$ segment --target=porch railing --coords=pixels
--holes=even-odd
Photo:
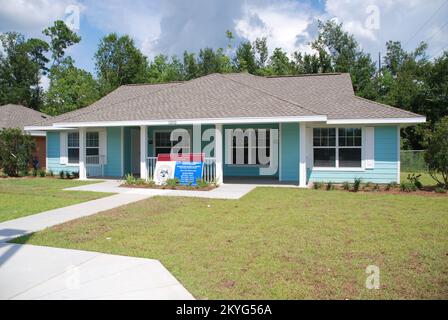
[[[151,181],[154,180],[154,176],[157,159],[157,157],[148,157],[146,163],[148,175],[148,179]]]
[[[216,179],[216,159],[214,158],[205,158],[204,161],[203,171],[202,175],[202,179],[203,179],[208,182],[214,182]],[[148,157],[146,163],[148,175],[148,179],[150,180],[154,180],[155,169],[157,161],[157,157]]]
[[[203,173],[203,180],[210,183],[213,182],[215,182],[216,178],[216,158],[205,158],[204,162]]]
[[[101,155],[88,155],[90,156],[86,156],[86,171],[87,177],[104,177],[104,168],[105,156]]]

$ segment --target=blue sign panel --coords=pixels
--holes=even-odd
[[[174,178],[177,178],[180,182],[181,185],[188,185],[197,186],[197,180],[202,178],[203,166],[203,162],[176,162],[174,174]]]

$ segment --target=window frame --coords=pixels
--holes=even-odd
[[[74,166],[75,166],[79,165],[80,157],[80,149],[79,132],[77,131],[71,131],[67,132],[67,165]],[[69,143],[70,137],[69,139],[70,134],[77,134],[78,136],[78,146],[76,147],[71,147]],[[78,151],[78,161],[76,162],[70,162],[70,158],[69,153],[70,149],[77,149]]]
[[[88,150],[91,149],[97,149],[98,151],[98,155],[91,155],[89,156],[98,156],[98,163],[89,163],[89,167],[90,166],[100,165],[101,161],[100,146],[100,131],[94,130],[90,130],[92,131],[86,131],[86,134],[85,139],[86,137],[85,146],[85,153],[86,159],[89,155],[88,155]],[[94,147],[89,147],[87,142],[88,140],[88,135],[92,133],[96,133],[98,136],[98,146]]]
[[[335,146],[324,146],[314,147],[314,130],[312,130],[312,134],[310,138],[311,142],[312,163],[311,164],[312,170],[319,171],[365,171],[365,132],[364,127],[360,126],[333,126],[329,127],[323,126],[316,126],[311,129],[321,128],[330,129],[335,129],[336,133],[335,138]],[[358,167],[341,167],[339,163],[339,149],[361,149],[361,165]],[[335,167],[324,167],[314,166],[314,149],[326,149],[335,148]],[[339,146],[339,129],[361,129],[361,146]]]
[[[269,155],[271,151],[271,143],[272,143],[270,134],[272,129],[273,130],[275,129],[273,128],[236,128],[232,130],[236,130],[240,129],[244,131],[250,129],[256,130],[255,131],[256,137],[255,142],[256,140],[256,145],[255,147],[250,145],[250,139],[248,142],[247,149],[251,148],[255,148],[255,161],[257,161],[258,157],[258,151],[259,147],[258,142],[258,131],[261,130],[266,130],[266,139],[270,143],[265,145],[264,149],[269,150]],[[247,148],[246,147],[247,146],[242,147],[238,147],[234,146],[235,138],[232,134],[232,147],[231,145],[232,159],[231,157],[232,163],[226,165],[232,167],[261,168],[268,168],[270,165],[270,163],[266,164],[262,164],[258,163],[252,164],[246,163],[248,164],[239,164],[233,163],[234,154],[234,150],[238,148],[243,149]]]
[[[188,131],[190,137],[189,142],[189,148],[188,146],[189,152],[187,153],[191,153],[192,143],[191,138],[192,140],[191,130],[189,129],[181,128],[177,128],[175,129],[171,129],[173,130],[168,129],[154,130],[153,133],[153,138],[152,142],[153,148],[153,157],[157,157],[157,155],[156,151],[158,147],[156,143],[156,139],[157,133],[169,133],[171,138],[171,132],[177,129],[183,129]],[[169,147],[170,149],[170,154],[172,149],[177,142],[173,141],[172,142],[170,138],[170,142],[171,146]],[[169,148],[167,147],[159,147],[162,148]]]

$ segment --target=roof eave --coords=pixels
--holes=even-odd
[[[417,124],[426,122],[426,117],[422,116],[418,117],[396,118],[376,118],[354,119],[331,119],[327,120],[327,124],[341,125],[346,124],[395,124],[406,125]]]

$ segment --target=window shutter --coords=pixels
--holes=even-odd
[[[306,158],[307,168],[312,168],[313,166],[313,128],[306,128],[306,144],[307,142],[306,149]]]
[[[374,134],[375,128],[373,127],[366,127],[365,130],[365,168],[368,169],[374,169],[375,165],[375,159],[374,161],[375,153],[375,139]]]
[[[65,165],[69,164],[68,163],[68,137],[67,132],[60,132],[60,164]]]
[[[107,130],[100,130],[99,133],[99,155],[101,156],[105,156],[103,157],[104,163],[102,164],[107,164]]]

